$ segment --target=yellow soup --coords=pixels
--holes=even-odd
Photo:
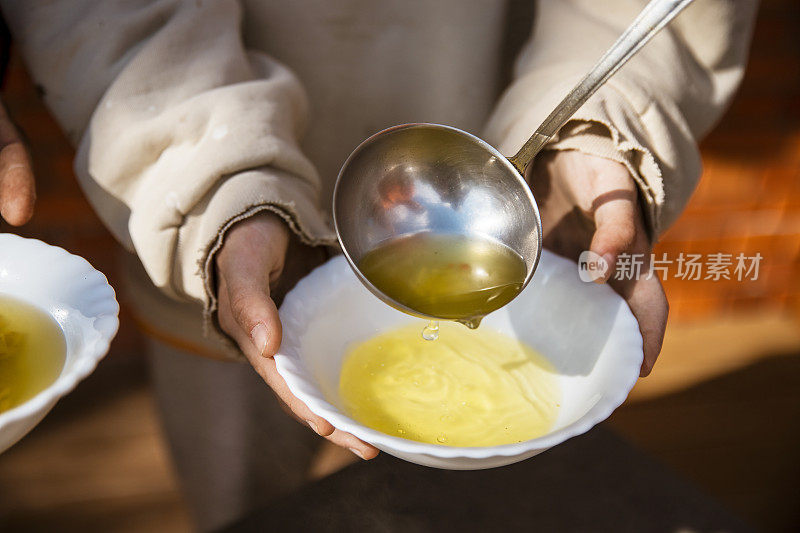
[[[438,341],[426,341],[420,335],[420,326],[416,324],[382,334],[352,347],[346,355],[340,377],[340,396],[349,415],[361,423],[388,434],[422,442],[455,446],[491,446],[520,442],[541,436],[550,430],[557,416],[560,399],[557,374],[545,358],[519,341],[484,327],[474,331],[452,323],[442,323]]]
[[[49,314],[29,304],[11,297],[0,295],[0,413],[23,403],[53,383],[60,373],[65,360],[66,344],[61,328]]]

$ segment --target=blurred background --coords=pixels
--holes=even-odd
[[[757,281],[688,281],[671,277],[665,283],[672,310],[663,352],[653,374],[636,386],[626,403],[604,424],[700,488],[761,531],[800,531],[797,485],[800,478],[800,141],[800,4],[795,0],[762,0],[748,70],[732,108],[702,145],[705,172],[697,191],[681,219],[664,236],[654,252],[675,260],[681,252],[702,254],[725,253],[763,256]],[[183,531],[191,527],[163,441],[143,361],[142,338],[126,309],[122,293],[121,330],[110,352],[94,374],[60,402],[42,424],[0,458],[0,529],[91,529]],[[72,172],[73,152],[38,97],[36,89],[13,50],[2,93],[9,112],[26,133],[33,148],[39,197],[35,219],[15,233],[45,240],[89,259],[116,287],[120,286],[114,243],[81,194]],[[319,477],[344,465],[348,457],[326,448],[308,477]]]

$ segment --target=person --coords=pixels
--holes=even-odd
[[[129,303],[147,334],[153,378],[172,454],[199,527],[220,527],[264,499],[300,484],[315,444],[307,430],[283,423],[256,373],[295,416],[320,435],[368,460],[378,450],[331,426],[291,394],[271,358],[281,343],[281,328],[276,301],[298,277],[326,258],[337,241],[328,220],[332,188],[341,162],[363,138],[385,127],[408,122],[440,122],[479,134],[505,154],[513,154],[560,99],[594,63],[643,7],[643,0],[556,0],[479,2],[410,0],[360,1],[297,0],[293,2],[246,0],[28,1],[1,0],[3,14],[47,105],[77,148],[75,173],[93,207],[128,252]],[[542,212],[545,246],[572,259],[588,248],[614,265],[621,253],[649,253],[655,240],[676,220],[699,178],[701,166],[697,143],[723,112],[742,77],[756,5],[753,1],[697,0],[581,107],[526,173]],[[0,115],[0,213],[10,224],[22,224],[33,214],[34,182],[28,158],[6,114]],[[659,280],[609,280],[628,303],[640,325],[644,343],[643,377],[651,371],[660,350],[669,308]],[[517,57],[509,85],[503,87],[503,67],[514,46],[510,24],[532,17],[535,27]],[[246,361],[251,369],[222,359]]]

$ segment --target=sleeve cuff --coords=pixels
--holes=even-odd
[[[653,242],[677,218],[692,192],[700,169],[699,154],[685,149],[675,165],[666,165],[658,151],[651,148],[652,143],[645,125],[652,129],[664,124],[658,117],[659,111],[653,105],[636,110],[612,80],[598,91],[573,117],[547,145],[545,150],[576,150],[621,162],[628,168],[641,193],[648,234]],[[568,89],[570,79],[563,81],[544,93],[531,79],[530,88],[523,79],[520,86],[506,93],[488,126],[487,139],[496,143],[501,152],[508,155],[516,152]],[[673,136],[664,132],[661,152],[667,151],[667,162],[676,158],[677,147],[666,141]],[[540,94],[540,99],[531,98],[534,93]]]
[[[336,244],[337,240],[316,202],[316,191],[308,183],[285,172],[269,167],[265,167],[236,174],[226,179],[215,189],[188,215],[181,231],[180,249],[195,254],[195,260],[176,260],[176,268],[182,268],[181,274],[186,283],[187,291],[204,302],[204,333],[224,336],[213,318],[217,309],[217,301],[213,267],[215,256],[222,246],[226,232],[236,223],[259,213],[269,211],[281,217],[304,244],[312,246],[331,246]]]
[[[563,150],[573,150],[615,161],[624,165],[633,179],[637,184],[643,204],[643,212],[645,216],[645,225],[651,242],[655,242],[660,232],[658,226],[660,207],[664,202],[663,180],[658,166],[654,165],[651,172],[643,172],[640,163],[642,156],[653,158],[646,148],[637,146],[626,150],[622,148],[618,134],[615,141],[613,126],[594,120],[573,120],[567,123],[549,143],[545,146],[544,150],[556,151]]]

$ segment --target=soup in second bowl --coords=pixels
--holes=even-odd
[[[66,342],[60,326],[49,314],[26,302],[6,295],[0,295],[0,413],[22,404],[52,384],[58,377],[64,364],[66,352]]]

